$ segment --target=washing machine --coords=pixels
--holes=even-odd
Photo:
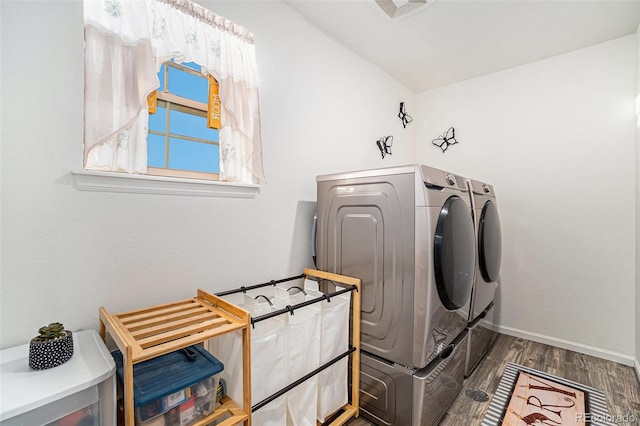
[[[468,313],[474,278],[476,251],[475,235],[468,187],[464,178],[455,174],[422,165],[410,165],[390,168],[317,176],[317,198],[316,260],[319,269],[360,278],[362,282],[361,347],[361,412],[378,424],[399,425],[427,425],[444,414],[462,386],[467,340]],[[449,392],[436,391],[443,382]]]
[[[465,377],[470,376],[490,347],[497,335],[494,329],[495,295],[499,281],[502,253],[501,229],[494,188],[492,185],[467,178],[476,233],[477,254],[475,280],[471,300],[468,323],[468,343],[465,366]]]

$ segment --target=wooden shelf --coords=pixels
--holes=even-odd
[[[125,426],[134,426],[133,369],[134,364],[208,340],[232,331],[242,331],[243,341],[243,409],[239,408],[230,398],[224,398],[222,406],[210,415],[195,424],[204,425],[225,415],[229,416],[219,425],[230,426],[244,422],[250,426],[251,420],[250,345],[250,317],[249,313],[203,290],[197,290],[197,296],[191,299],[111,315],[103,306],[99,308],[100,334],[104,341],[108,332],[123,355]]]

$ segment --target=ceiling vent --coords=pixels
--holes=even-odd
[[[395,19],[396,18],[403,17],[416,12],[434,3],[435,0],[375,0],[378,6],[390,17]]]

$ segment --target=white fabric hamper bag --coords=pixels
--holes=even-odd
[[[347,351],[349,347],[349,318],[351,293],[347,292],[330,298],[330,302],[326,301],[321,302],[321,337],[320,366]],[[332,414],[344,406],[348,401],[348,357],[347,356],[321,372],[318,376],[318,384],[319,388],[317,421],[323,422]],[[312,299],[325,295],[319,289],[317,281],[305,279],[305,289],[307,293],[307,298]]]
[[[314,304],[296,309],[292,315],[284,314],[286,321],[287,360],[286,379],[288,385],[292,383],[319,367],[320,363],[320,344],[321,334],[320,330],[321,312],[320,304]],[[316,426],[318,395],[318,376],[315,375],[286,393],[287,417],[287,426]],[[289,305],[294,305],[305,301],[305,295],[302,291],[291,296],[290,291],[295,289],[287,289],[281,284],[275,288],[274,309],[281,309]]]
[[[282,318],[277,317],[257,322],[251,332],[251,391],[252,405],[258,403],[279,390],[285,386],[286,359],[285,355],[286,345],[285,324]],[[210,350],[224,365],[224,369],[220,376],[227,381],[228,394],[231,399],[238,403],[243,400],[242,361],[242,339],[240,333],[234,332],[220,336],[210,342]],[[286,424],[286,411],[285,398],[283,395],[252,413],[253,424],[264,426],[282,426]],[[226,298],[238,306],[250,312],[253,318],[272,311],[270,305],[261,296],[257,300],[250,296],[244,294],[242,303],[238,303],[237,299]]]
[[[252,404],[256,404],[283,388],[286,384],[285,372],[286,368],[286,337],[285,320],[281,317],[275,317],[256,323],[251,333],[251,366]],[[285,397],[282,396],[257,410],[252,415],[252,421],[254,425],[275,426],[285,425],[286,413]],[[266,298],[262,297],[255,298],[245,295],[247,309],[254,318],[272,311],[271,304],[266,302]]]

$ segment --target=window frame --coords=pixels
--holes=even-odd
[[[88,169],[72,170],[70,175],[74,188],[79,191],[122,193],[206,197],[239,198],[249,199],[255,197],[259,194],[261,186],[256,184],[220,181],[219,174],[150,167],[147,167],[147,174],[132,174],[119,171],[111,171]],[[167,101],[203,111],[206,115],[208,107],[205,103],[178,96],[169,92],[157,91],[157,99],[163,102]],[[188,67],[183,67],[201,76],[202,74]]]
[[[132,174],[121,172],[93,170],[83,170],[71,171],[72,183],[76,190],[83,191],[146,194],[209,197],[240,198],[254,198],[259,194],[261,186],[258,184],[218,181],[188,178],[183,178],[137,174]]]
[[[169,91],[169,67],[173,68],[201,78],[208,79],[204,74],[187,66],[169,60],[163,63],[164,67],[163,83],[164,91],[156,90],[157,106],[164,104],[167,112],[167,123],[169,119],[168,115],[172,105],[178,107],[173,110],[206,118],[208,113],[208,104],[177,95]],[[172,135],[187,140],[214,145],[219,146],[219,140],[211,142],[202,139],[186,137],[183,135],[177,135],[169,132],[161,133],[149,129],[147,134],[153,134],[165,136],[165,164],[168,166],[164,168],[158,167],[151,167],[147,165],[147,175],[154,176],[162,176],[180,178],[203,179],[203,180],[220,181],[219,173],[215,173],[169,168],[169,141]],[[169,126],[166,130],[170,130]]]

